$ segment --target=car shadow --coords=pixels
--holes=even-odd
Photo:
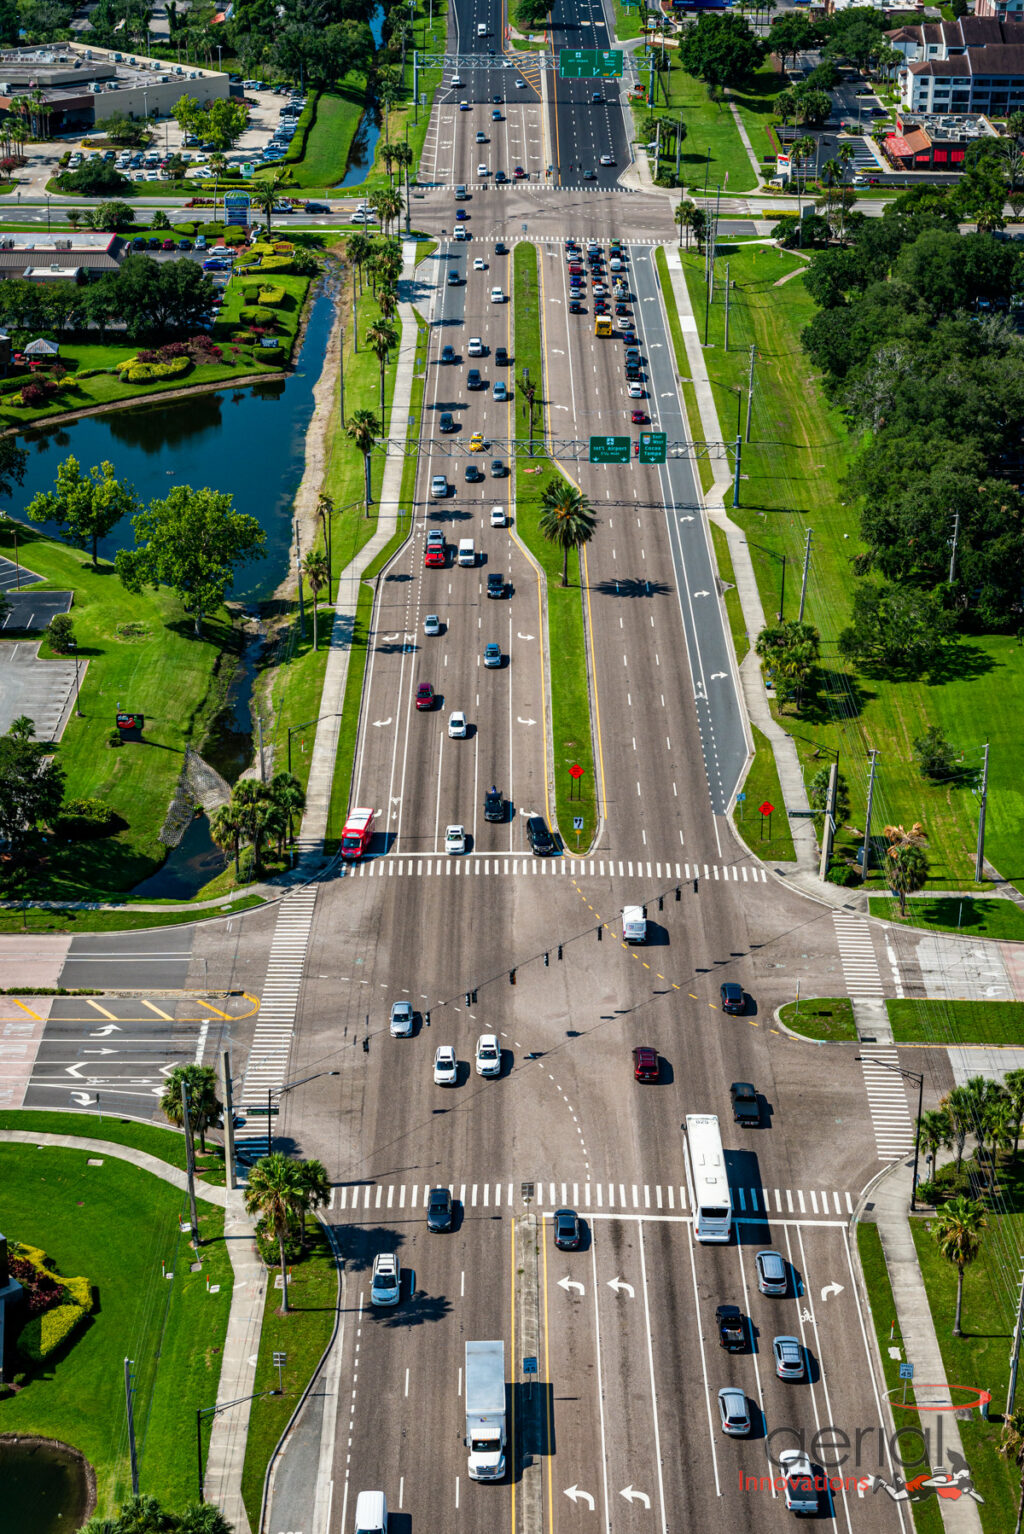
[[[652,1085],[670,1086],[674,1084],[675,1080],[674,1068],[672,1062],[663,1055],[659,1055],[659,1073],[658,1082]],[[645,1083],[650,1086],[653,1083]]]

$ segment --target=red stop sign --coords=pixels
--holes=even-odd
[[[583,774],[583,768],[577,763],[576,763],[569,767],[569,775],[574,779],[580,778]]]
[[[766,800],[760,807],[760,813],[765,816],[771,815],[774,810],[774,806]]]

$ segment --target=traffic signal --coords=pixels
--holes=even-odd
[[[472,1004],[471,997],[471,992],[467,991],[465,994],[465,1004],[468,1008]]]
[[[550,961],[548,952],[544,952],[544,967],[549,967],[549,963]]]
[[[602,926],[599,925],[597,929],[597,939],[600,943],[603,939],[603,931]]]
[[[563,946],[559,943],[557,950],[557,957],[558,961],[563,961]]]
[[[658,910],[663,912],[664,904],[664,897],[661,895],[659,895],[658,900]]]
[[[681,898],[681,889],[678,885],[675,889],[675,901],[679,902]]]
[[[516,969],[509,970],[509,983],[513,986],[517,984],[516,975]]]
[[[695,894],[699,893],[699,883],[698,878],[695,877],[693,881],[693,891]]]

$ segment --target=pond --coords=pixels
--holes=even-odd
[[[363,184],[373,163],[376,147],[382,131],[382,115],[375,101],[362,115],[351,145],[345,176],[334,185],[341,188]],[[377,6],[371,14],[369,24],[375,49],[380,49],[383,36],[384,16],[384,6]],[[406,66],[411,70],[411,60]]]
[[[195,394],[176,401],[160,401],[27,433],[22,440],[30,455],[23,485],[15,494],[13,510],[17,516],[37,491],[53,489],[58,465],[72,453],[85,469],[109,459],[119,478],[130,483],[143,503],[166,496],[174,485],[206,486],[233,494],[236,509],[256,517],[267,534],[264,558],[239,567],[228,598],[251,604],[272,592],[286,573],[292,541],[292,503],[304,470],[304,443],[313,408],[313,389],[322,368],[333,310],[330,292],[322,284],[312,302],[305,334],[293,372],[284,379],[242,388]],[[130,520],[125,518],[99,545],[100,557],[111,560],[119,549],[134,544]],[[42,523],[44,530],[59,538],[58,528]]]
[[[29,1439],[0,1439],[0,1484],[3,1488],[4,1534],[73,1534],[87,1518],[90,1507],[90,1494],[85,1462],[75,1452],[55,1444]]]

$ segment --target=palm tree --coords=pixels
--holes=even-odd
[[[1022,1117],[1024,1117],[1024,1069],[1018,1068],[1006,1072],[1004,1079],[1004,1085],[1012,1110],[1014,1118],[1013,1159],[1017,1157]]]
[[[957,1292],[953,1336],[963,1337],[961,1324],[963,1285],[965,1269],[977,1258],[981,1243],[981,1233],[987,1226],[982,1206],[975,1201],[961,1196],[947,1202],[937,1213],[932,1223],[932,1232],[942,1255],[957,1268]]]
[[[985,1146],[994,1127],[993,1118],[996,1107],[1006,1097],[1001,1086],[988,1078],[979,1075],[968,1079],[963,1088],[970,1098],[972,1115],[972,1126],[976,1137],[979,1169],[984,1161]],[[991,1179],[994,1183],[994,1166]]]
[[[215,845],[222,851],[231,852],[234,858],[236,880],[240,879],[239,857],[243,827],[237,806],[229,803],[219,807],[212,818],[210,825],[210,835]]]
[[[238,810],[243,834],[253,847],[254,866],[258,868],[262,843],[270,827],[267,822],[274,804],[268,786],[253,778],[244,778],[234,785],[231,805]]]
[[[377,321],[367,329],[364,338],[365,342],[378,358],[380,389],[380,413],[382,421],[385,416],[385,371],[389,351],[398,344],[399,334],[395,329],[382,321]]]
[[[269,786],[271,795],[275,804],[283,813],[286,818],[289,838],[292,833],[292,821],[295,816],[301,815],[305,808],[306,796],[297,778],[287,772],[281,772],[274,775]]]
[[[369,516],[369,507],[372,497],[370,458],[375,442],[382,430],[381,422],[371,411],[362,408],[354,412],[345,426],[346,433],[364,456],[364,493],[365,515]]]
[[[69,227],[76,231],[83,218],[83,211],[78,209],[69,209],[65,215]]]
[[[318,1159],[299,1161],[297,1165],[305,1196],[299,1211],[303,1243],[305,1243],[305,1217],[307,1212],[312,1212],[326,1204],[331,1197],[331,1185],[326,1169]]]
[[[328,582],[327,561],[325,551],[318,549],[313,549],[304,557],[303,570],[312,594],[311,604],[313,617],[314,652],[318,651],[318,594]]]
[[[182,1100],[182,1083],[186,1083],[189,1099],[189,1122],[192,1133],[199,1132],[201,1152],[205,1154],[205,1130],[220,1117],[222,1106],[217,1096],[215,1071],[211,1068],[195,1064],[174,1066],[167,1077],[160,1100],[160,1109],[169,1122],[180,1128],[184,1126],[184,1110]]]
[[[995,1191],[996,1161],[996,1151],[1006,1152],[1012,1150],[1018,1133],[1018,1123],[1010,1097],[1004,1092],[991,1106],[988,1113],[986,1126],[992,1149],[992,1174],[991,1191]]]
[[[359,279],[359,291],[362,292],[363,284],[363,267],[372,257],[374,250],[374,241],[362,231],[347,235],[345,249],[347,259],[354,267],[358,273]]]
[[[219,1508],[209,1502],[197,1503],[193,1502],[186,1505],[178,1520],[176,1534],[233,1534],[234,1526],[229,1523]]]
[[[393,172],[395,161],[395,146],[388,142],[380,146],[379,153],[389,177],[390,184],[393,186]]]
[[[172,1514],[166,1512],[155,1497],[136,1495],[128,1499],[120,1508],[115,1525],[118,1534],[172,1534],[177,1521]]]
[[[543,537],[560,547],[563,553],[563,569],[561,583],[563,587],[568,585],[568,557],[570,550],[577,550],[591,540],[596,527],[596,519],[587,497],[578,488],[561,477],[549,481],[541,496],[542,510],[538,527]]]
[[[1024,1517],[1024,1408],[1018,1408],[1004,1419],[1003,1431],[998,1451],[1017,1467],[1019,1480],[1019,1492],[1015,1534],[1021,1534],[1022,1524]]]
[[[250,197],[257,207],[265,213],[267,222],[267,235],[269,240],[272,234],[272,215],[273,207],[277,199],[278,180],[263,179],[254,179],[250,184]]]
[[[285,1242],[291,1222],[302,1208],[306,1195],[298,1163],[280,1152],[271,1152],[256,1163],[250,1170],[244,1200],[247,1212],[268,1222],[278,1243],[282,1283],[282,1313],[288,1314],[288,1281]]]
[[[889,886],[897,894],[901,916],[906,917],[906,896],[922,889],[927,881],[929,870],[928,859],[923,849],[927,844],[927,837],[924,826],[919,822],[913,824],[908,831],[901,825],[887,825],[882,832],[890,844],[887,853],[886,869]]]
[[[682,241],[684,228],[686,233],[686,249],[689,250],[690,236],[695,220],[694,216],[697,211],[696,205],[692,199],[687,198],[680,201],[675,209],[674,220],[680,228],[680,244]]]
[[[390,283],[380,285],[376,296],[382,319],[388,321],[393,319],[397,310],[398,297],[396,288]]]
[[[956,1167],[961,1167],[966,1137],[972,1126],[972,1101],[964,1086],[953,1087],[941,1101],[941,1107],[945,1109],[949,1119],[952,1142],[956,1144]]]
[[[949,1149],[952,1145],[952,1130],[949,1114],[941,1108],[922,1114],[919,1121],[920,1145],[932,1163],[932,1177],[936,1169],[935,1164],[939,1149],[944,1148]]]
[[[392,145],[392,153],[396,166],[404,173],[405,189],[405,200],[407,206],[409,201],[409,170],[415,159],[414,153],[408,142],[400,141]]]

